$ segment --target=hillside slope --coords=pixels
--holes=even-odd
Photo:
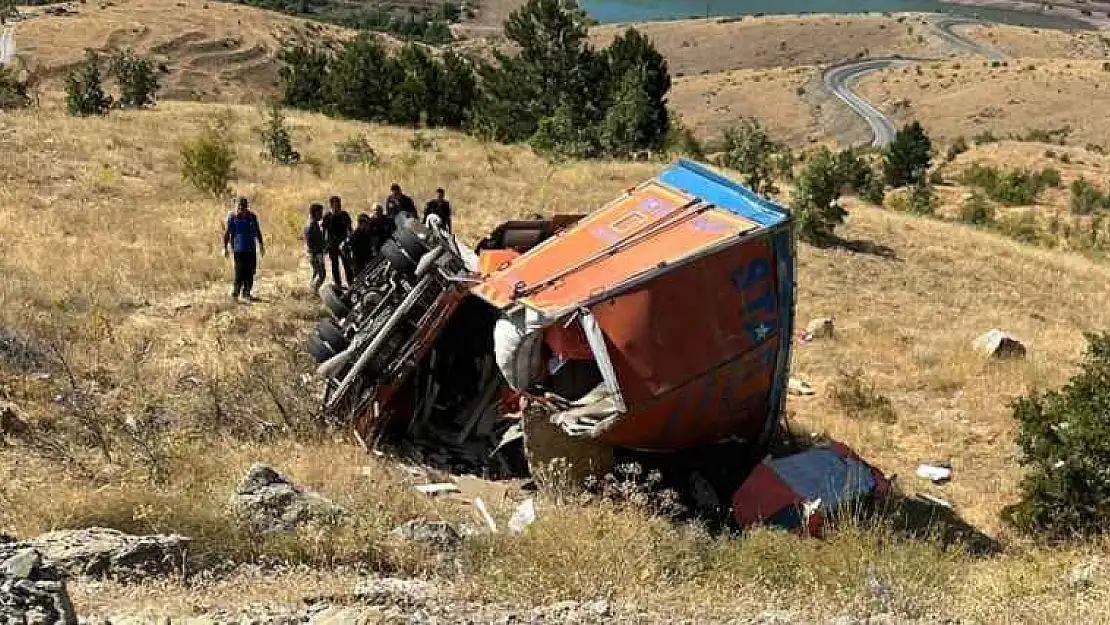
[[[654,173],[659,165],[610,163],[545,164],[524,148],[483,145],[453,133],[431,133],[437,149],[417,152],[410,147],[411,132],[292,113],[294,146],[316,165],[285,168],[261,162],[256,135],[257,110],[168,101],[147,112],[115,112],[105,119],[71,119],[50,101],[45,108],[0,117],[0,149],[17,157],[0,161],[0,237],[8,246],[0,265],[0,326],[40,342],[60,338],[74,368],[127,389],[134,346],[149,337],[140,396],[169,411],[172,425],[162,435],[168,480],[154,486],[143,478],[149,466],[124,454],[105,464],[90,450],[72,467],[24,446],[0,447],[0,531],[25,537],[50,528],[103,524],[133,531],[175,531],[198,538],[197,551],[235,560],[270,553],[318,567],[356,561],[416,575],[439,571],[435,554],[389,543],[388,529],[415,516],[459,518],[460,510],[411,495],[400,476],[342,438],[267,434],[291,406],[313,405],[281,394],[307,371],[294,359],[276,369],[318,314],[303,285],[308,275],[297,237],[307,203],[339,192],[353,212],[365,211],[396,180],[419,201],[443,185],[456,208],[460,233],[470,241],[501,220],[529,213],[588,210]],[[988,560],[867,531],[819,543],[771,533],[718,542],[631,512],[545,501],[538,531],[518,541],[484,542],[467,555],[465,572],[446,572],[461,595],[524,604],[603,595],[707,622],[750,618],[768,607],[781,607],[815,619],[875,610],[867,579],[879,574],[897,596],[888,609],[908,618],[959,616],[986,623],[1096,621],[1109,583],[1101,579],[1079,600],[1060,580],[1098,545],[1058,552],[1028,546],[1001,527],[998,511],[1016,497],[1019,478],[1008,401],[1030,389],[1063,383],[1083,347],[1082,331],[1110,327],[1109,268],[1077,256],[1029,248],[983,231],[854,205],[843,235],[856,243],[838,248],[798,247],[799,323],[817,315],[836,317],[837,339],[797,345],[793,373],[819,390],[813,398],[790,398],[790,422],[802,430],[831,433],[899,479],[904,490],[942,496],[965,520],[1006,542],[1006,554]],[[217,252],[224,207],[182,185],[177,150],[202,124],[222,119],[237,149],[238,190],[252,198],[269,242],[257,290],[264,303],[239,307],[226,298],[230,268]],[[274,462],[355,512],[355,522],[296,543],[258,543],[232,531],[225,507],[227,494],[247,466],[260,459]],[[139,593],[126,586],[79,586],[79,608],[115,609],[132,604],[190,612],[208,591],[165,584]],[[64,380],[28,377],[2,352],[3,397],[19,402],[33,419],[51,416]],[[829,394],[856,370],[893,404],[893,419],[873,420],[848,414]],[[997,326],[1028,342],[1030,359],[1008,364],[985,362],[969,350],[975,336]],[[255,574],[219,601],[230,603],[259,600],[290,579],[279,595],[290,599],[318,587],[290,573]],[[334,143],[363,132],[384,158],[376,169],[336,163]],[[913,468],[925,460],[949,460],[956,474],[943,488],[914,481]],[[512,502],[490,502],[501,515]]]
[[[284,42],[312,42],[326,46],[350,36],[351,31],[251,7],[220,2],[161,0],[119,0],[99,5],[91,3],[70,6],[76,14],[57,16],[41,14],[19,25],[17,32],[18,56],[32,67],[40,67],[52,76],[58,76],[80,62],[86,48],[102,51],[118,48],[132,48],[136,53],[153,55],[168,71],[161,77],[163,98],[232,102],[257,102],[272,92],[277,82],[280,65],[275,57]]]

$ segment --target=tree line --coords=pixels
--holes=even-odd
[[[339,51],[302,45],[285,48],[280,55],[285,64],[281,74],[283,103],[289,106],[365,121],[460,128],[482,138],[506,143],[527,142],[538,152],[555,157],[622,157],[640,151],[661,149],[672,125],[665,104],[672,83],[665,59],[642,33],[630,28],[604,49],[594,49],[587,40],[589,19],[573,0],[530,0],[507,19],[504,31],[516,50],[512,53],[496,51],[488,62],[466,59],[449,50],[436,55],[417,43],[409,43],[392,56],[371,36],[363,34],[345,43]]]

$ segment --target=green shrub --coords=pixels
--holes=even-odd
[[[118,80],[120,91],[119,105],[126,108],[140,108],[153,105],[155,101],[155,95],[159,86],[153,62],[146,58],[137,57],[130,50],[116,52],[110,62],[110,73]]]
[[[1021,501],[1003,511],[1004,518],[1019,529],[1048,538],[1068,538],[1079,535],[1100,534],[1106,532],[1106,521],[1110,516],[1110,421],[1110,333],[1086,334],[1088,345],[1078,373],[1062,388],[1020,398],[1013,405],[1013,414],[1018,426],[1017,442],[1023,453],[1022,463],[1026,468]]]
[[[975,136],[972,140],[975,145],[983,145],[997,142],[998,138],[989,130],[985,130]]]
[[[1070,209],[1073,214],[1086,215],[1101,209],[1110,209],[1110,197],[1084,178],[1079,178],[1070,185]]]
[[[337,143],[335,147],[336,158],[340,163],[349,164],[360,164],[370,166],[376,166],[379,162],[379,156],[364,135],[360,134],[345,139]]]
[[[872,170],[866,160],[853,149],[845,149],[835,155],[835,174],[840,183],[844,193],[859,193],[868,187],[872,178]]]
[[[800,176],[791,199],[791,206],[797,219],[799,236],[808,241],[818,243],[828,240],[833,236],[835,227],[843,222],[848,213],[839,205],[842,185],[837,176],[835,158],[827,148],[823,147],[809,158]]]
[[[80,116],[105,115],[111,110],[112,98],[105,93],[103,88],[99,56],[93,50],[87,50],[85,60],[80,69],[72,71],[65,77],[64,83],[66,95],[67,110],[71,116]]]
[[[415,130],[409,142],[409,145],[412,150],[417,152],[436,151],[437,147],[435,140],[429,137],[419,130]]]
[[[868,184],[863,190],[860,195],[861,199],[876,206],[883,206],[885,199],[885,184],[881,175],[872,174],[871,179]]]
[[[909,187],[907,198],[909,212],[919,215],[934,215],[937,203],[934,185],[932,182],[925,180],[919,180]]]
[[[668,132],[664,140],[664,148],[666,152],[680,155],[699,160],[704,160],[705,156],[704,148],[690,128],[681,123],[680,119],[672,118]]]
[[[0,110],[24,108],[30,105],[31,101],[30,90],[32,81],[19,79],[13,71],[0,65]]]
[[[873,420],[888,424],[894,424],[897,420],[897,415],[889,398],[878,392],[875,384],[867,378],[862,370],[856,370],[841,372],[837,380],[830,388],[829,392],[832,399],[844,410],[847,416],[854,419]]]
[[[293,148],[291,135],[279,102],[273,99],[264,114],[264,124],[260,133],[264,149],[262,157],[276,164],[287,165],[292,165],[300,162],[300,154]]]
[[[228,194],[228,183],[234,176],[234,154],[225,129],[218,126],[209,126],[197,137],[182,147],[182,178],[196,188],[218,198]]]
[[[995,219],[995,209],[981,192],[975,191],[961,204],[959,214],[959,220],[965,223],[982,226],[991,225]]]
[[[723,165],[740,173],[744,184],[760,195],[768,195],[777,192],[774,182],[774,157],[787,149],[783,146],[771,139],[758,120],[746,117],[733,127],[726,129],[724,136],[724,156]]]
[[[1008,237],[1027,244],[1036,245],[1042,241],[1042,233],[1032,213],[1028,212],[1007,215],[995,223],[998,231]]]
[[[969,146],[967,140],[961,136],[956,138],[949,147],[946,156],[946,160],[950,161],[954,160],[959,156],[969,150]]]
[[[1062,183],[1059,171],[1051,168],[1035,173],[1022,169],[1014,169],[1004,172],[994,167],[974,163],[963,172],[960,178],[964,184],[981,189],[993,200],[1009,206],[1029,205],[1036,202],[1040,194],[1046,188],[1057,187]]]
[[[915,121],[899,130],[894,140],[886,150],[884,158],[884,175],[887,184],[894,188],[910,185],[924,178],[931,166],[932,158],[932,142],[919,122]]]

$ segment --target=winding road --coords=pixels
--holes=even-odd
[[[913,59],[898,57],[877,57],[833,65],[825,70],[822,77],[824,90],[843,102],[869,125],[873,137],[871,145],[880,148],[885,147],[893,141],[897,131],[893,122],[869,102],[848,88],[849,82],[864,75],[885,69],[909,66],[917,61],[940,60],[936,59]],[[984,56],[991,60],[1001,60],[1006,57],[995,49],[967,38],[953,30],[956,26],[981,24],[982,22],[968,18],[939,16],[931,22],[935,32],[950,45],[969,54]]]

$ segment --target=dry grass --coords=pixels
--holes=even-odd
[[[844,439],[911,490],[925,490],[950,500],[965,519],[1008,542],[1006,555],[980,560],[930,541],[904,540],[885,528],[849,527],[825,541],[805,541],[769,531],[732,541],[618,508],[541,502],[541,524],[522,538],[479,539],[465,548],[461,571],[446,570],[430,553],[388,540],[392,524],[417,516],[465,518],[466,508],[416,498],[401,477],[338,434],[293,437],[287,430],[313,432],[302,407],[285,416],[273,400],[299,401],[294,388],[267,395],[259,380],[296,379],[297,361],[260,369],[256,357],[293,351],[316,311],[303,294],[301,254],[296,237],[307,202],[337,191],[359,212],[397,180],[419,200],[441,184],[458,207],[460,232],[471,241],[501,219],[528,213],[587,210],[656,172],[656,165],[608,163],[547,165],[522,148],[482,145],[456,134],[433,132],[440,151],[412,153],[407,131],[291,114],[295,146],[319,164],[288,169],[263,163],[254,129],[260,118],[256,109],[169,102],[149,111],[78,120],[65,117],[52,99],[44,109],[6,115],[0,128],[0,148],[18,157],[1,162],[0,237],[8,243],[0,301],[0,323],[47,338],[62,336],[75,369],[120,388],[120,400],[104,404],[106,420],[151,403],[172,414],[176,425],[160,433],[168,480],[155,486],[126,443],[118,441],[112,464],[81,451],[85,474],[15,448],[0,449],[0,529],[24,536],[50,528],[100,523],[135,531],[176,531],[197,537],[197,557],[249,559],[264,555],[320,566],[361,561],[379,569],[446,577],[461,596],[526,603],[605,596],[705,621],[748,616],[776,606],[814,618],[890,608],[905,616],[956,615],[997,623],[1103,619],[1107,581],[1078,596],[1062,583],[1072,565],[1103,549],[1100,544],[1055,551],[1028,546],[999,526],[997,511],[1015,497],[1019,478],[1007,401],[1029,389],[1063,382],[1082,347],[1081,331],[1110,325],[1104,288],[1110,269],[1077,256],[1040,250],[957,225],[854,206],[844,235],[893,248],[897,260],[836,249],[799,248],[799,319],[833,314],[839,323],[836,340],[798,346],[794,374],[821,388],[857,366],[892,405],[898,420],[854,419],[826,393],[790,402],[793,424]],[[224,209],[182,185],[176,158],[179,144],[216,116],[226,118],[239,155],[237,188],[253,197],[270,241],[259,293],[270,302],[250,308],[231,305],[224,296],[229,268],[215,253]],[[223,506],[239,475],[256,460],[274,461],[295,480],[318,489],[355,513],[338,527],[310,528],[290,540],[254,540],[235,529]],[[184,614],[200,604],[236,604],[269,596],[276,583],[290,601],[321,587],[317,573],[286,571],[269,578],[243,574],[233,593],[225,580],[185,587],[168,580],[145,586],[81,586],[77,597],[82,607],[141,604]],[[990,327],[1003,327],[1029,342],[1031,358],[1025,363],[991,364],[972,355],[969,341]],[[5,369],[3,390],[38,420],[59,415],[50,399],[64,381],[32,380]],[[383,165],[371,170],[334,161],[334,142],[363,131],[383,157]],[[919,486],[911,475],[918,461],[951,460],[956,478],[945,487]],[[143,334],[157,339],[141,376],[128,377],[128,349]],[[889,599],[873,595],[868,578],[891,585]]]
[[[1069,31],[1050,29],[1035,29],[1004,25],[990,25],[988,26],[962,26],[960,31],[975,39],[986,42],[1008,56],[1018,58],[1095,59],[1105,59],[1110,51],[1110,40],[1103,33],[1096,31]]]
[[[860,79],[858,92],[900,123],[918,118],[935,139],[950,139],[960,136],[971,137],[987,130],[999,135],[1024,134],[1031,129],[1052,129],[1068,126],[1072,128],[1073,142],[1083,146],[1089,142],[1110,147],[1110,131],[1099,115],[1092,115],[1091,104],[1105,99],[1110,91],[1110,74],[1099,61],[1073,60],[1013,59],[1004,66],[994,67],[982,60],[964,60],[922,64],[916,67],[878,72]]]
[[[671,72],[679,76],[706,74],[730,70],[819,65],[837,62],[862,54],[866,56],[887,54],[924,55],[943,52],[944,47],[921,16],[906,13],[895,17],[824,15],[747,17],[740,21],[712,20],[685,20],[647,23],[635,26],[650,37],[669,62]],[[602,25],[591,30],[591,38],[597,46],[605,45],[629,25]]]
[[[72,5],[78,15],[60,16],[40,15],[20,25],[17,32],[18,56],[31,67],[38,67],[57,77],[81,61],[85,48],[105,51],[115,48],[131,48],[140,54],[151,54],[170,70],[162,78],[162,98],[231,102],[258,102],[277,85],[280,65],[275,57],[284,41],[313,41],[319,43],[339,41],[349,36],[350,31],[251,7],[214,1],[192,0],[181,2],[174,0],[120,0],[98,5],[94,3]]]
[[[691,76],[675,79],[669,99],[673,108],[681,113],[683,121],[703,140],[712,140],[743,117],[757,117],[776,140],[795,146],[805,144],[812,138],[821,136],[824,132],[817,122],[815,111],[809,104],[812,95],[820,95],[819,69],[810,67],[759,70],[733,70],[702,76]]]

